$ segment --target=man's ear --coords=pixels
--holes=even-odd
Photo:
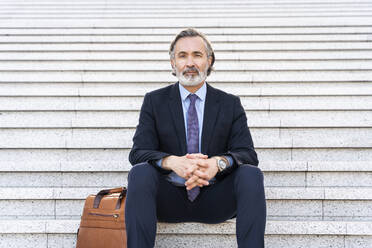
[[[211,67],[212,63],[212,56],[210,56],[209,55],[208,60],[209,67]]]
[[[175,75],[176,73],[175,64],[174,60],[171,60],[172,74]]]

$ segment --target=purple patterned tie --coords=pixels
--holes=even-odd
[[[188,109],[187,116],[187,151],[189,154],[194,153],[198,153],[199,151],[199,127],[197,114],[195,106],[196,98],[197,100],[198,96],[194,94],[190,94],[188,97],[190,100],[190,105]],[[189,200],[193,202],[200,192],[200,188],[197,186],[192,189],[187,191]]]

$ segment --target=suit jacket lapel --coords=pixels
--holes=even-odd
[[[169,102],[169,106],[177,136],[178,138],[181,150],[181,154],[183,155],[187,153],[186,138],[184,119],[182,105],[181,98],[180,96],[178,83],[175,83],[171,89]]]
[[[203,123],[202,136],[201,143],[202,141],[201,149],[201,153],[206,154],[207,154],[208,150],[208,148],[213,132],[214,134],[214,129],[220,107],[219,99],[219,95],[217,91],[212,87],[207,84],[207,91],[206,100],[204,108],[204,114]]]

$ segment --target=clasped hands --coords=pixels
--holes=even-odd
[[[172,155],[167,157],[163,159],[162,166],[165,169],[172,170],[178,175],[186,180],[185,185],[187,190],[191,190],[193,188],[197,186],[201,187],[209,185],[209,180],[213,178],[217,174],[218,170],[217,164],[215,158],[208,158],[208,156],[200,153],[196,153],[192,154],[187,154],[183,156],[176,156]]]

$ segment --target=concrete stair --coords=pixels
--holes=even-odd
[[[131,167],[127,160],[144,93],[171,84],[177,79],[170,74],[169,57],[167,51],[171,40],[183,27],[195,27],[205,33],[211,41],[216,53],[215,72],[207,79],[213,86],[240,96],[245,109],[265,180],[268,214],[266,237],[266,248],[372,248],[372,47],[371,42],[372,0],[329,0],[323,1],[304,0],[226,1],[99,1],[40,0],[31,2],[21,0],[11,1],[3,0],[0,6],[0,247],[74,248],[85,197],[105,188],[126,186],[127,174]],[[235,237],[235,219],[216,225],[193,223],[168,224],[159,222],[156,247],[237,247]]]
[[[342,221],[338,222],[324,221],[268,221],[266,235],[267,233],[266,245],[270,247],[343,247],[347,244],[347,247],[369,247],[371,241],[370,236],[364,236],[372,232],[372,226],[370,222],[350,222]],[[17,239],[22,239],[28,241],[24,247],[74,247],[76,236],[75,230],[79,227],[79,220],[36,220],[29,221],[25,220],[19,221],[9,220],[11,221],[0,221],[3,241],[10,243]],[[159,223],[156,243],[156,247],[232,247],[236,247],[234,230],[235,226],[235,221],[228,221],[222,224],[214,225],[195,223],[171,224]]]
[[[361,220],[362,221],[368,221],[372,220],[372,211],[370,208],[372,197],[372,189],[363,187],[283,187],[267,186],[266,192],[268,207],[268,218],[271,220],[277,220],[334,221],[338,220],[347,221]],[[20,219],[24,220],[41,219],[45,220],[52,219],[62,220],[63,219],[79,219],[83,209],[84,200],[87,195],[97,193],[102,187],[91,188],[83,187],[68,187],[70,188],[59,187],[21,188],[3,187],[0,191],[2,196],[0,200],[2,204],[1,215],[1,220],[7,220]],[[43,212],[39,211],[44,208]]]

